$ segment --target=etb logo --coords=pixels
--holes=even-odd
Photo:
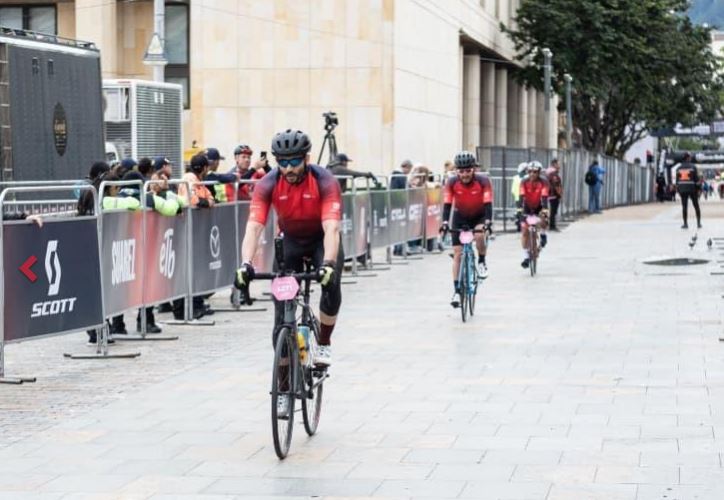
[[[165,231],[159,257],[159,270],[162,275],[169,279],[173,278],[175,267],[175,252],[173,248],[173,239],[174,229],[170,228]]]

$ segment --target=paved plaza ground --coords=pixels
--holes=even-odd
[[[490,278],[486,281],[473,318],[464,324],[448,303],[452,290],[448,252],[384,269],[375,277],[346,278],[341,317],[334,338],[334,360],[318,435],[307,439],[299,418],[289,458],[281,463],[274,454],[270,430],[271,311],[216,313],[214,327],[165,327],[165,333],[179,334],[179,341],[114,345],[111,352],[141,351],[137,360],[65,360],[63,352],[89,352],[83,333],[6,346],[6,374],[38,376],[37,383],[0,387],[0,499],[162,499],[199,500],[324,498],[582,500],[678,500],[724,499],[724,349],[722,319],[724,273],[724,239],[708,251],[705,240],[724,235],[724,201],[703,202],[704,226],[693,249],[688,246],[694,231],[681,231],[678,203],[617,209],[579,220],[551,237],[535,279],[520,268],[521,252],[515,235],[498,236],[489,252]],[[712,260],[706,265],[682,267],[650,266],[641,261],[654,257],[694,256]],[[216,305],[228,304],[228,292],[217,294]]]

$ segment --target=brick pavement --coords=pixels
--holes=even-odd
[[[298,425],[289,459],[280,463],[274,455],[269,429],[270,312],[216,313],[216,327],[168,327],[180,337],[179,342],[115,345],[114,351],[141,350],[142,356],[134,360],[75,361],[62,358],[62,352],[87,350],[82,333],[6,346],[7,374],[38,376],[37,384],[0,387],[0,499],[302,499],[313,498],[637,499],[719,499],[724,497],[721,436],[724,423],[724,345],[720,345],[723,276],[713,276],[724,249],[706,250],[705,239],[721,227],[722,203],[704,202],[705,226],[693,251],[687,247],[690,234],[679,230],[678,207],[672,204],[625,208],[579,221],[552,237],[534,280],[519,268],[520,251],[513,235],[498,237],[490,251],[490,274],[474,318],[465,325],[450,307],[449,257],[434,254],[345,287],[343,310],[335,340],[335,365],[327,387],[319,434],[309,440]],[[646,266],[640,260],[656,255],[696,255],[714,260],[710,265],[686,268]]]

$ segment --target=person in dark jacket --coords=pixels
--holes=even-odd
[[[698,198],[700,186],[702,181],[699,175],[696,167],[692,162],[692,155],[688,152],[684,154],[683,160],[676,169],[675,180],[676,178],[676,190],[681,197],[683,222],[682,229],[688,229],[688,201],[690,198],[695,210],[698,229],[702,228],[701,221],[701,215]]]
[[[377,185],[377,180],[372,172],[364,172],[353,170],[348,168],[348,163],[353,161],[345,154],[340,152],[327,167],[334,176],[350,176],[354,178],[362,177],[371,179]],[[342,192],[347,191],[347,179],[338,179]]]

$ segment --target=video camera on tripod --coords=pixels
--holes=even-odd
[[[339,124],[338,118],[335,112],[329,111],[322,114],[325,120],[324,129],[326,132],[322,146],[318,157],[317,164],[321,165],[321,158],[322,158],[325,146],[328,142],[329,148],[329,159],[328,164],[331,164],[335,159],[338,153],[335,134],[334,136],[334,130]]]

